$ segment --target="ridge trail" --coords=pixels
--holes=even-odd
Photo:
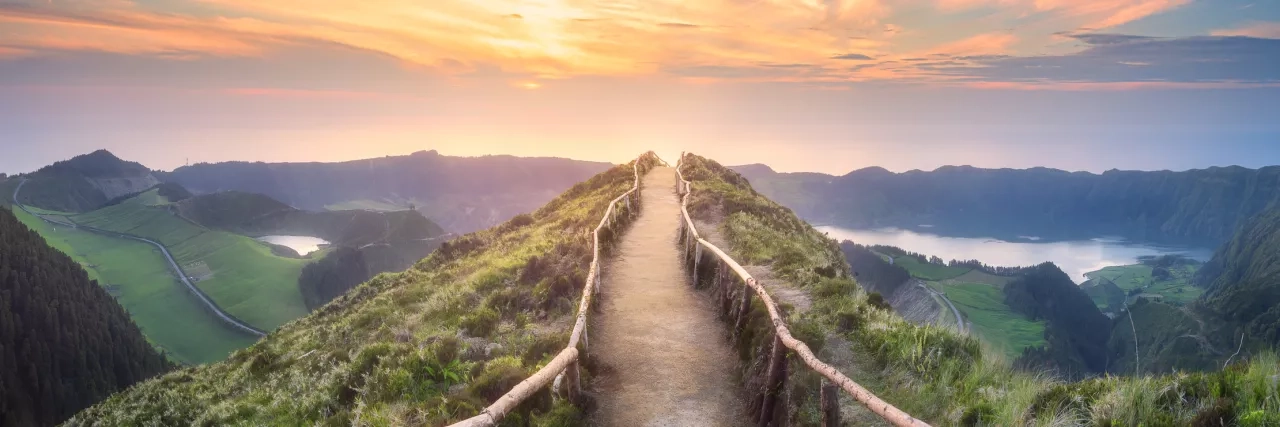
[[[681,256],[676,244],[681,222],[679,200],[672,190],[677,179],[672,167],[657,167],[642,178],[644,190],[641,194],[643,210],[615,247],[612,259],[605,264],[599,315],[594,317],[590,350],[605,369],[593,388],[600,405],[591,424],[611,426],[734,426],[750,424],[743,412],[745,405],[736,376],[738,357],[723,336],[724,327],[716,316],[716,309],[706,295],[694,289],[681,263]]]

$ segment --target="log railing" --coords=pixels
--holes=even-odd
[[[776,400],[786,381],[786,352],[793,352],[813,371],[844,391],[855,400],[888,422],[901,427],[928,427],[928,424],[911,416],[879,398],[832,366],[818,359],[805,343],[793,337],[777,305],[766,290],[738,263],[720,249],[700,236],[687,209],[689,195],[693,185],[685,179],[681,171],[685,156],[683,152],[676,166],[677,180],[676,189],[681,198],[681,233],[686,260],[691,264],[697,282],[704,250],[710,252],[718,262],[716,266],[712,292],[719,308],[734,326],[735,336],[744,330],[749,313],[751,295],[755,294],[764,304],[774,329],[774,337],[769,358],[764,393],[758,407],[759,425],[766,426],[773,420],[773,410]],[[824,385],[821,395],[823,412],[823,424],[828,426],[839,425],[839,412],[830,386]],[[733,289],[729,289],[727,277],[730,269],[746,285]]]
[[[655,154],[647,153],[633,161],[634,182],[632,188],[611,201],[606,211],[592,234],[593,253],[574,325],[567,346],[550,362],[528,378],[518,384],[476,416],[452,425],[452,427],[482,427],[494,426],[524,401],[545,387],[550,385],[554,393],[558,394],[561,388],[566,388],[569,401],[577,402],[581,391],[580,372],[580,357],[588,347],[587,319],[595,295],[601,287],[600,254],[601,250],[600,233],[607,228],[611,229],[634,217],[640,206],[640,176],[648,169],[641,166],[645,160],[657,160]],[[626,207],[622,211],[615,208]]]

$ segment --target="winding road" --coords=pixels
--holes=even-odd
[[[940,298],[950,309],[953,313],[957,321],[957,325],[958,331],[962,334],[968,334],[968,328],[964,319],[959,311],[945,295],[944,293],[936,291],[929,287],[922,281],[916,279],[912,279],[917,286],[925,290],[931,294]]]
[[[249,325],[236,319],[221,309],[206,295],[195,286],[181,269],[167,248],[160,243],[141,237],[58,221],[50,219],[31,211],[19,201],[19,193],[28,180],[22,179],[15,189],[13,196],[13,204],[25,212],[48,223],[87,231],[112,237],[128,239],[148,243],[158,248],[165,257],[173,271],[190,292],[198,298],[216,315],[226,323],[255,336],[265,336],[266,332]]]

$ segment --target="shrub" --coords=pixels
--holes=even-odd
[[[499,321],[499,317],[498,313],[491,309],[487,308],[481,308],[463,318],[460,325],[468,335],[476,337],[488,337],[496,328]]]
[[[492,360],[485,364],[483,369],[469,387],[470,394],[491,401],[495,401],[528,376],[529,372],[523,368],[520,359],[510,356],[504,356]]]

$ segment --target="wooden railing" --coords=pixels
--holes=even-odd
[[[749,313],[751,295],[756,294],[766,308],[774,329],[774,337],[767,367],[765,392],[759,407],[759,425],[766,426],[772,421],[776,397],[786,382],[786,351],[794,352],[809,368],[847,393],[855,400],[888,422],[901,427],[928,427],[928,424],[911,416],[879,398],[843,374],[839,370],[817,358],[805,343],[792,336],[776,304],[765,289],[745,269],[722,250],[700,236],[687,209],[689,195],[693,185],[685,179],[681,171],[685,156],[683,152],[676,166],[677,179],[676,189],[681,198],[681,233],[686,260],[692,264],[695,283],[697,282],[704,249],[712,254],[718,261],[712,292],[719,308],[734,326],[735,335],[744,330]],[[824,384],[820,393],[823,424],[829,426],[839,425],[839,411],[833,387]],[[736,274],[744,284],[736,292],[728,287],[726,268]]]
[[[516,386],[477,415],[452,425],[456,427],[484,427],[497,425],[503,418],[523,402],[543,388],[551,385],[553,392],[558,394],[561,388],[567,386],[567,394],[570,401],[577,402],[581,391],[580,372],[580,356],[588,347],[587,316],[591,309],[593,300],[601,285],[600,258],[600,230],[613,227],[630,218],[621,218],[616,207],[625,206],[625,215],[634,216],[640,206],[640,178],[642,174],[641,165],[645,159],[657,160],[654,154],[648,153],[639,157],[633,162],[634,182],[631,189],[612,200],[592,235],[593,254],[579,306],[575,323],[567,345],[553,360]]]

